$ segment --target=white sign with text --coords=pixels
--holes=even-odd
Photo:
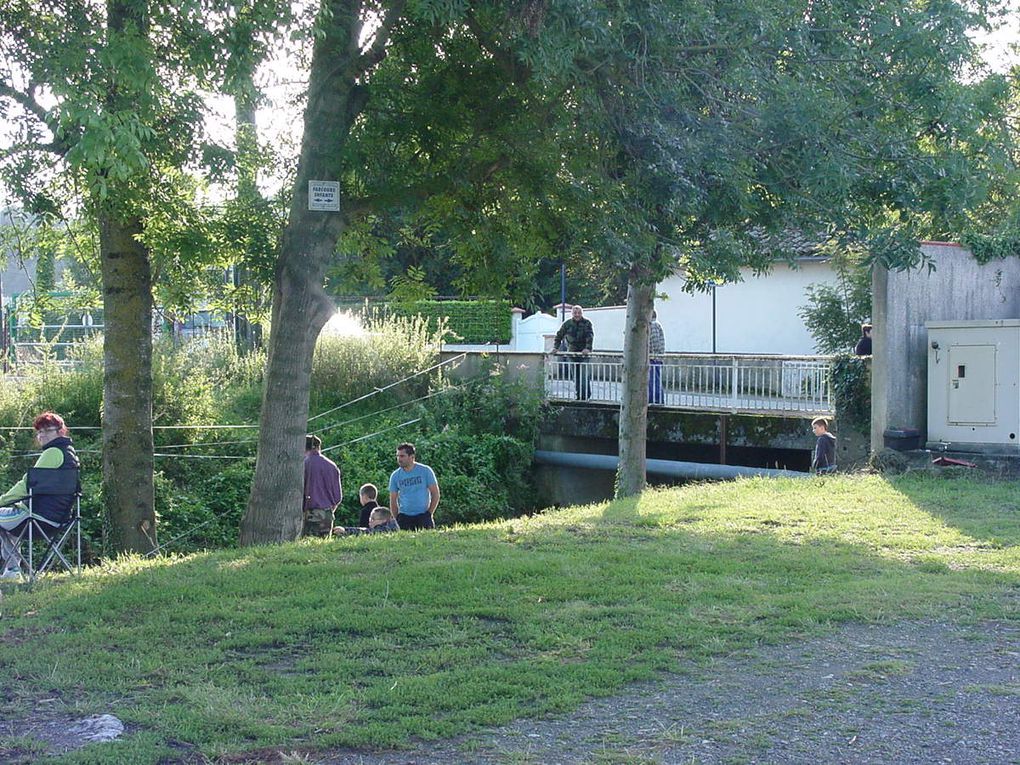
[[[340,211],[340,205],[339,182],[333,181],[310,180],[308,194],[308,209],[312,211]]]

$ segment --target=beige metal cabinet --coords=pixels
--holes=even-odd
[[[928,322],[928,448],[946,448],[994,453],[1020,452],[1020,319],[984,321]]]

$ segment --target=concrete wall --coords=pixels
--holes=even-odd
[[[463,352],[444,348],[440,355],[440,361],[446,361],[463,354],[466,358],[455,364],[444,366],[445,374],[450,378],[456,380],[470,380],[489,373],[495,368],[509,380],[522,382],[538,391],[544,390],[544,379],[543,354],[511,351],[483,351],[471,350]]]
[[[926,440],[927,412],[927,339],[926,321],[1020,318],[1020,258],[1011,257],[984,265],[978,264],[969,251],[955,244],[925,243],[921,249],[936,267],[932,273],[925,267],[899,273],[877,268],[873,276],[873,347],[871,448],[877,450],[883,447],[883,432],[888,428],[914,428],[921,431],[922,441]]]
[[[715,348],[718,353],[813,355],[817,353],[814,342],[797,311],[807,303],[806,290],[809,285],[820,283],[835,284],[836,276],[828,261],[802,260],[793,265],[778,264],[765,276],[755,276],[748,268],[742,271],[742,281],[715,288]],[[657,285],[656,293],[668,296],[655,301],[658,318],[663,327],[667,352],[711,352],[713,347],[713,313],[711,292],[690,294],[684,291],[685,279],[675,275]],[[594,350],[622,352],[626,310],[623,305],[597,308],[585,307],[585,316],[592,321],[595,335]]]

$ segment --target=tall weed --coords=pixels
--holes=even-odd
[[[446,332],[444,324],[431,331],[428,321],[419,317],[376,317],[366,319],[361,334],[335,335],[325,333],[320,336],[315,350],[311,383],[311,411],[315,413],[340,405],[433,366],[438,362],[442,339]],[[394,388],[392,395],[405,400],[421,396],[427,392],[433,375],[420,375]]]
[[[409,377],[387,392],[313,422],[312,429],[319,429],[344,473],[345,496],[337,521],[350,525],[359,517],[358,486],[367,482],[376,483],[386,504],[388,477],[395,467],[394,448],[402,440],[417,442],[424,461],[436,468],[444,498],[437,518],[443,525],[517,515],[533,507],[528,471],[540,410],[539,399],[524,388],[493,376],[456,385],[423,401],[413,401],[450,384],[439,371],[412,376],[437,364],[445,326],[431,331],[426,320],[416,317],[373,317],[366,320],[361,334],[321,336],[313,364],[311,412],[328,410]],[[233,545],[250,488],[254,451],[253,432],[201,428],[207,424],[256,422],[266,360],[263,351],[241,356],[227,337],[207,337],[180,344],[158,337],[153,356],[154,424],[195,426],[156,430],[156,509],[161,543],[187,533],[170,547],[178,552]],[[84,512],[87,556],[102,555],[101,439],[98,433],[84,428],[100,424],[103,383],[103,338],[94,338],[73,348],[73,369],[50,364],[21,367],[15,376],[0,377],[0,458],[5,457],[4,489],[30,466],[34,447],[29,433],[2,429],[29,425],[37,412],[48,408],[62,413],[71,428],[83,460]],[[208,458],[234,456],[238,461]],[[412,419],[418,423],[394,429]]]

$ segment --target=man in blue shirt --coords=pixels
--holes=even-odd
[[[429,466],[416,462],[414,444],[402,443],[397,448],[396,457],[399,467],[391,474],[389,482],[390,509],[396,516],[400,530],[434,529],[434,513],[440,501],[440,492],[434,472]]]

